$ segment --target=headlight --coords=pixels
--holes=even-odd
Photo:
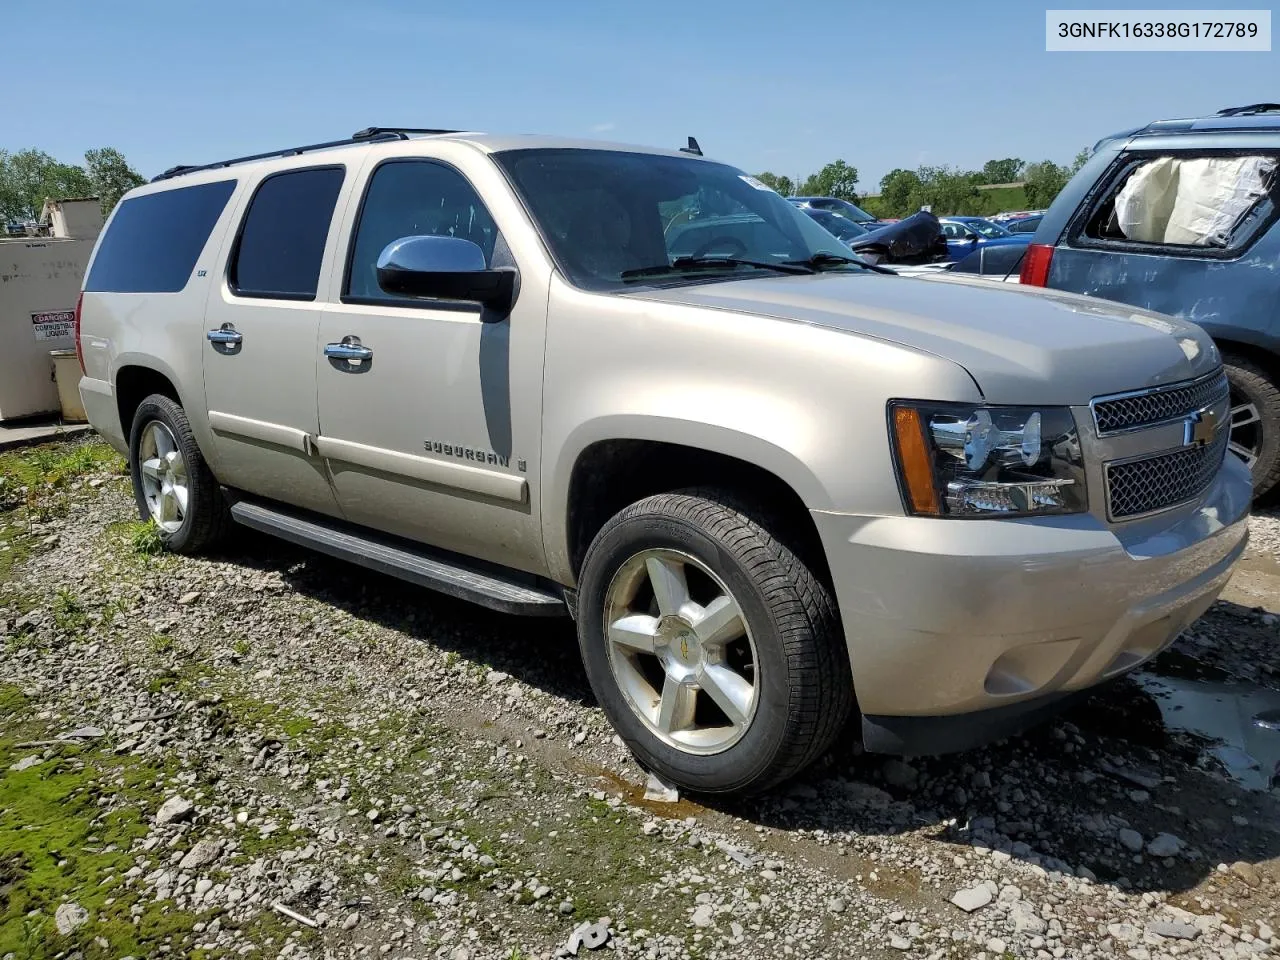
[[[919,515],[966,517],[1020,516],[1077,513],[1087,510],[1086,482],[1079,439],[1074,419],[1068,408],[1032,408],[893,401],[888,409],[899,478],[907,511]]]

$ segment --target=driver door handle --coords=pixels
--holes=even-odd
[[[371,360],[373,356],[373,352],[371,348],[361,344],[359,338],[353,335],[348,335],[339,342],[326,344],[323,351],[325,356],[329,358],[349,361],[355,363]]]

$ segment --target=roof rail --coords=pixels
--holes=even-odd
[[[1216,116],[1225,117],[1248,115],[1275,112],[1280,112],[1280,103],[1258,103],[1239,107],[1229,108],[1218,111]]]
[[[400,127],[369,127],[356,132],[348,138],[276,150],[200,165],[180,165],[169,168],[151,180],[154,182],[199,171],[223,168],[238,164],[279,157],[298,155],[305,153],[339,146],[388,140],[407,140],[410,134],[438,134],[459,132],[450,130]]]
[[[371,126],[358,131],[352,135],[352,140],[367,140],[387,134],[394,134],[401,135],[399,139],[407,139],[408,134],[423,135],[436,135],[458,133],[462,131],[445,129],[399,127],[375,127]]]

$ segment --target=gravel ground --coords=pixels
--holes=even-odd
[[[154,554],[148,530],[134,522],[127,481],[104,454],[30,476],[31,453],[0,461],[0,611],[0,957],[212,956],[518,958],[620,954],[642,958],[911,957],[917,958],[1244,957],[1280,953],[1280,794],[1255,763],[1253,787],[1240,780],[1235,746],[1170,728],[1162,683],[1213,683],[1227,705],[1279,696],[1280,519],[1255,516],[1249,556],[1223,599],[1143,676],[1126,680],[1029,735],[961,756],[884,761],[845,745],[795,783],[762,797],[708,806],[646,801],[642,777],[590,698],[570,623],[507,619],[242,531],[222,555],[196,559]]]

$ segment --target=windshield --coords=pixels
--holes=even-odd
[[[576,287],[598,291],[627,289],[637,285],[701,282],[762,275],[770,264],[802,263],[823,252],[847,256],[848,250],[801,211],[760,182],[729,166],[701,159],[594,149],[534,149],[500,152],[494,157],[520,194],[559,266]],[[710,265],[689,262],[719,258],[725,262]],[[855,264],[836,268],[855,272],[863,269]],[[724,259],[757,263],[731,263]]]
[[[870,232],[866,229],[851,221],[830,211],[820,210],[807,210],[808,216],[840,240],[847,243]]]
[[[992,239],[1009,236],[1009,232],[1002,227],[991,221],[983,219],[966,220],[966,225],[985,238]]]

